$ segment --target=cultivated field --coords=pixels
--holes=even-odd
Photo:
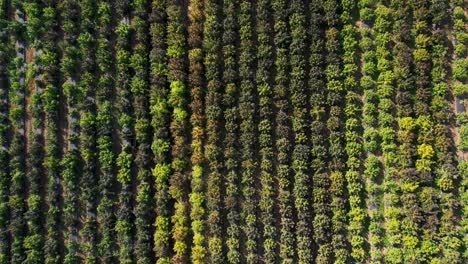
[[[227,263],[341,264],[354,263],[418,263],[443,264],[468,263],[468,91],[468,3],[463,0],[57,0],[0,0],[0,264],[136,263],[140,264]]]

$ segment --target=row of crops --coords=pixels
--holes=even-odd
[[[0,0],[0,264],[151,263],[464,263],[468,262],[468,111],[468,6],[464,0],[189,0]]]

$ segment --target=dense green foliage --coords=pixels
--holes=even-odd
[[[176,263],[324,263],[466,263],[468,259],[468,62],[467,4],[462,0],[290,0],[137,0],[24,0],[0,0],[0,211],[0,262],[21,264]]]
[[[42,94],[43,88],[42,77],[40,67],[42,44],[39,40],[39,34],[43,32],[40,21],[41,16],[39,3],[33,1],[25,5],[25,13],[29,17],[31,22],[26,25],[26,29],[29,43],[31,43],[31,49],[37,54],[31,62],[27,64],[26,82],[29,87],[30,102],[27,110],[31,120],[31,124],[28,130],[30,156],[26,162],[27,170],[26,174],[29,185],[29,196],[27,200],[27,210],[25,217],[27,222],[28,234],[24,242],[26,253],[25,263],[35,263],[44,261],[44,255],[42,250],[44,241],[43,232],[43,213],[41,205],[43,203],[41,179],[43,175],[43,158],[44,158],[42,145],[43,137],[43,111]]]
[[[69,120],[70,131],[79,130],[79,142],[82,162],[78,163],[78,155],[73,153],[73,158],[68,161],[68,166],[70,173],[82,172],[77,177],[80,186],[84,211],[84,222],[80,230],[80,234],[83,238],[83,242],[80,243],[80,249],[86,256],[86,263],[96,263],[96,251],[97,223],[96,214],[97,178],[95,173],[97,165],[97,159],[101,153],[96,150],[96,143],[98,139],[96,132],[96,122],[95,99],[96,91],[93,86],[100,84],[94,75],[98,62],[102,64],[101,59],[97,54],[98,45],[96,40],[93,36],[96,32],[93,26],[93,22],[96,16],[103,16],[102,12],[96,12],[97,7],[93,1],[82,1],[80,4],[80,27],[81,31],[78,39],[80,43],[80,51],[81,71],[79,89],[79,98],[76,106],[79,112],[79,128],[71,129],[72,124],[76,122],[75,120]],[[74,260],[70,263],[76,263],[78,260]],[[74,142],[70,141],[70,144],[77,144]],[[79,172],[79,167],[83,168]]]
[[[275,118],[275,135],[276,163],[274,169],[276,173],[275,179],[277,183],[278,194],[277,197],[277,203],[279,223],[280,227],[279,233],[276,238],[279,244],[279,260],[284,263],[293,263],[295,255],[295,247],[292,184],[290,164],[291,138],[291,124],[289,94],[288,83],[289,85],[289,62],[288,57],[289,53],[290,33],[288,30],[288,20],[287,1],[280,0],[272,1],[274,22],[274,42],[276,54],[275,63],[276,74],[274,80],[274,105],[276,109]]]
[[[109,155],[104,155],[101,162],[106,162],[107,166],[101,166],[102,175],[100,184],[100,191],[102,196],[98,210],[99,214],[107,218],[111,221],[116,221],[115,228],[115,233],[109,233],[114,231],[112,227],[106,230],[106,235],[108,239],[112,235],[117,235],[117,240],[120,246],[119,249],[118,258],[121,263],[132,263],[134,251],[134,237],[133,208],[134,196],[132,192],[132,182],[133,176],[132,167],[134,164],[134,148],[133,144],[134,133],[132,116],[133,112],[131,101],[130,83],[131,79],[130,50],[130,32],[129,19],[130,5],[128,1],[120,1],[116,7],[116,16],[119,22],[115,29],[117,34],[115,48],[115,67],[108,66],[102,70],[108,71],[113,70],[116,72],[115,83],[115,97],[118,125],[120,152],[116,159],[112,152],[108,152]],[[112,210],[114,205],[110,195],[112,194],[108,188],[112,186],[114,178],[116,178],[120,188],[117,210],[116,219],[111,219],[114,214]],[[102,87],[110,90],[107,94],[106,99],[112,98],[112,87],[114,83],[109,78],[108,87]],[[112,117],[109,116],[102,120],[108,122],[107,127],[112,137]],[[116,177],[110,169],[114,166],[113,162],[116,162],[118,170]],[[106,127],[106,123],[102,123],[103,128]],[[103,139],[102,143],[106,143]]]
[[[238,6],[238,1],[226,0],[223,4],[223,10],[225,17],[223,23],[224,27],[223,40],[223,49],[222,47],[224,66],[223,76],[224,88],[223,103],[225,108],[224,112],[225,128],[226,133],[225,135],[224,160],[226,171],[226,190],[224,202],[227,212],[226,218],[228,226],[226,232],[228,237],[226,240],[227,250],[227,260],[231,263],[240,263],[240,242],[239,237],[240,233],[239,224],[239,180],[239,156],[238,151],[239,143],[239,121],[238,102],[237,97],[239,88],[238,85],[238,68],[236,58],[237,49],[236,44],[236,39],[238,27],[237,17],[235,16]]]
[[[191,261],[196,264],[203,264],[206,255],[205,232],[206,225],[204,219],[205,214],[204,179],[204,157],[203,144],[205,136],[205,130],[204,126],[205,122],[204,113],[203,64],[202,36],[203,30],[203,1],[190,1],[188,17],[189,17],[188,40],[189,49],[188,54],[189,65],[188,86],[190,93],[191,101],[190,108],[192,113],[190,119],[192,129],[190,146],[192,151],[191,160],[192,165],[191,178],[191,193],[189,194],[190,208],[191,227],[193,234],[192,238]]]

